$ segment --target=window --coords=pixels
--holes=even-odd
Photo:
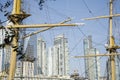
[[[60,54],[60,59],[62,59],[62,54]]]
[[[61,73],[63,71],[62,67],[61,69]]]

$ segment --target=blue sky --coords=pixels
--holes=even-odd
[[[83,40],[86,36],[91,35],[92,35],[93,41],[93,46],[99,50],[101,54],[102,53],[106,53],[106,51],[104,45],[105,44],[107,43],[108,39],[108,19],[91,20],[87,21],[83,21],[82,19],[84,18],[88,18],[97,16],[108,15],[109,13],[109,0],[60,0],[52,1],[50,0],[46,1],[43,7],[43,10],[39,10],[38,1],[40,0],[25,0],[25,5],[23,5],[23,6],[26,11],[26,12],[31,14],[31,16],[24,21],[25,24],[29,24],[54,23],[58,23],[65,20],[69,17],[73,19],[73,20],[68,23],[77,23],[81,22],[86,24],[84,26],[72,27],[62,27],[52,29],[42,33],[40,33],[36,36],[41,37],[43,37],[46,42],[48,47],[53,45],[53,43],[54,37],[60,34],[65,34],[66,38],[68,38],[69,47],[70,55],[71,56],[83,55],[84,54],[83,49]],[[77,69],[82,77],[83,75],[84,77],[84,66],[83,59],[78,59],[70,58],[70,73]],[[105,73],[104,72],[104,69],[103,69],[105,66],[106,57],[104,57],[100,60],[101,62],[101,73]],[[31,29],[27,31],[30,32],[38,30],[39,29]],[[5,0],[1,0],[3,1]],[[1,18],[3,18],[2,16]],[[105,74],[101,74],[103,75]]]
[[[55,28],[42,33],[39,33],[38,36],[42,36],[46,42],[48,47],[53,45],[53,43],[54,37],[60,34],[65,34],[65,35],[68,39],[69,46],[70,56],[84,55],[83,48],[83,40],[86,36],[91,35],[92,35],[93,41],[93,46],[99,50],[101,54],[102,53],[105,53],[106,51],[104,47],[104,44],[107,43],[108,32],[108,19],[92,20],[88,21],[84,21],[81,19],[86,18],[88,18],[96,16],[107,15],[109,14],[108,9],[109,9],[108,0],[70,0],[58,0],[54,1],[47,1],[44,5],[43,10],[39,10],[39,5],[38,7],[37,2],[34,3],[28,2],[31,8],[33,8],[30,12],[28,8],[28,12],[32,13],[32,16],[25,21],[25,22],[30,24],[32,23],[36,24],[37,23],[58,23],[62,21],[63,21],[69,17],[73,19],[70,23],[77,23],[81,22],[86,24],[84,26],[74,27]],[[70,72],[71,74],[74,70],[78,70],[81,76],[84,76],[84,61],[85,60],[81,59],[70,58]],[[104,57],[100,59],[101,65],[101,73],[104,73],[104,72],[106,57]],[[101,74],[103,75],[105,74]]]

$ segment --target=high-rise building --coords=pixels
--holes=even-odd
[[[19,58],[24,54],[25,50],[24,52],[24,45],[25,47],[24,42],[26,40],[21,38],[25,35],[25,33],[26,29],[20,29],[19,32],[19,39],[20,37],[18,45],[19,46],[18,49],[19,50],[21,54],[20,53],[17,57],[16,67],[15,76],[14,80],[22,80],[23,78],[23,60]]]
[[[0,72],[1,72],[3,68],[3,63],[4,65],[3,61],[4,63],[3,59],[4,61],[3,57],[4,59],[4,53],[3,55],[4,51],[3,53],[4,50],[1,46],[0,48]],[[4,43],[3,42],[3,30],[1,28],[0,33],[0,44]]]
[[[1,61],[2,61],[0,64],[2,64],[1,67],[2,65],[2,70],[6,71],[7,73],[8,71],[8,69],[10,64],[10,60],[11,50],[11,46],[9,45],[5,45],[4,47],[0,48],[0,50],[1,54],[0,52],[1,57]],[[2,44],[6,43],[4,41],[5,35],[5,31],[4,30],[0,32],[2,32],[2,35],[1,33],[0,37],[2,37],[0,43]]]
[[[1,49],[0,51],[0,72],[2,72],[2,68],[3,60],[2,62],[3,58],[2,60],[3,56]]]
[[[47,74],[46,70],[47,72],[46,60],[47,62],[46,55],[46,44],[44,40],[40,37],[40,38],[37,39],[37,52],[36,57],[37,55],[36,60],[36,67],[37,71],[36,69],[37,73],[36,71],[37,75],[46,75]]]
[[[23,78],[22,79],[23,75],[23,70],[22,66],[23,68],[22,64],[22,60],[21,62],[20,60],[16,62],[16,69],[15,76],[14,80],[22,80]]]
[[[23,63],[23,80],[33,80],[34,74],[34,63],[27,61],[23,61],[22,65]]]
[[[99,57],[88,57],[90,58],[85,58],[85,77],[89,80],[99,80],[100,76],[100,68]],[[99,54],[99,51],[95,48],[92,47],[92,38],[93,37],[89,36],[88,37],[84,39],[84,55],[92,55],[90,54],[94,55],[92,54],[96,55],[94,54]]]
[[[92,43],[90,35],[88,38],[84,39],[83,44],[84,42],[84,55],[87,55],[88,54],[88,50],[92,48]],[[89,59],[87,58],[85,58],[85,77],[88,78],[89,76],[89,72],[88,74],[89,66],[88,68],[89,63],[88,65],[89,61],[88,63]]]
[[[64,35],[60,35],[56,37],[54,41],[54,45],[52,49],[51,48],[52,58],[52,75],[54,76],[58,76],[56,75],[61,76],[68,76],[69,72],[69,56],[68,47],[68,43],[67,38],[64,37]]]
[[[53,48],[51,47],[49,47],[48,51],[47,62],[48,62],[47,65],[47,73],[48,71],[47,75],[49,76],[52,76],[52,66],[53,68],[52,63],[52,56]]]
[[[30,38],[24,41],[26,42],[21,41],[21,44],[24,43],[23,46],[24,44],[24,51],[23,52],[24,56],[22,60],[21,58],[22,62],[21,60],[21,68],[20,68],[19,64],[20,64],[20,61],[19,63],[17,66],[18,66],[16,70],[16,75],[16,76],[20,76],[20,75],[25,78],[21,78],[24,80],[30,80],[30,77],[34,77],[34,63],[36,51],[36,38],[37,40],[36,35],[33,36],[29,37]],[[21,69],[21,72],[17,72],[18,71],[20,70]]]
[[[37,36],[35,35],[32,36],[31,35],[28,41],[25,41],[27,45],[26,48],[25,52],[26,54],[27,55],[31,57],[35,57],[37,52],[37,46],[36,48],[37,42]],[[30,51],[32,52],[29,52]]]
[[[3,68],[7,73],[10,65],[10,58],[12,50],[11,51],[12,47],[11,45],[5,45],[4,50],[3,48],[4,52],[3,64]],[[5,37],[9,37],[7,36],[12,34],[10,33],[13,32],[5,27],[5,30],[3,32],[3,36],[4,40],[3,38],[3,43],[6,43],[4,41]],[[13,26],[13,23],[9,21],[7,21],[6,24],[7,25],[11,26],[12,24]],[[6,33],[6,31],[7,31],[7,32]]]
[[[34,35],[35,36],[31,36],[27,43],[27,45],[25,51],[25,57],[21,63],[22,63],[22,72],[23,80],[32,80],[32,77],[34,77],[34,60],[36,52],[36,36]]]
[[[4,47],[0,47],[0,73],[2,70],[6,70],[7,69],[8,71],[10,57],[10,47],[9,50],[7,48],[10,46],[6,46]],[[5,30],[1,29],[0,32],[0,44],[3,44],[4,42],[5,34]]]
[[[26,38],[24,49],[26,50],[24,50],[26,55],[27,56],[31,59],[35,59],[36,58],[37,48],[36,49],[37,41],[37,36],[36,35],[32,35],[34,36],[30,36],[27,40]],[[35,60],[33,63],[34,63],[34,68],[35,66],[36,67]],[[34,70],[34,73],[37,73],[35,72],[36,68]],[[26,46],[26,44],[27,44],[27,45]]]

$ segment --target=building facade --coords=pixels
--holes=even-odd
[[[4,70],[5,71],[9,70],[8,69],[10,60],[11,48],[10,46],[3,46],[5,47],[0,47],[0,71]],[[5,34],[5,30],[2,30],[1,28],[0,33],[0,44],[3,44],[4,42]]]
[[[36,67],[37,71],[36,69],[37,73],[36,71],[37,75],[46,75],[47,73],[47,66],[46,61],[47,63],[46,54],[46,44],[44,40],[40,37],[40,38],[37,39],[37,50],[36,59],[37,57],[36,62]]]
[[[4,64],[3,66],[4,63],[4,56],[3,52],[4,54],[4,50],[1,46],[0,48],[0,73],[3,69]],[[3,30],[1,28],[0,33],[0,44],[4,43],[3,42]]]
[[[51,47],[49,47],[48,51],[47,62],[48,62],[47,65],[47,73],[48,71],[47,75],[50,76],[52,76],[52,73],[53,69],[52,71],[53,67],[52,69],[53,65],[52,67],[53,62],[52,64],[52,58],[53,48]]]
[[[68,76],[69,72],[69,56],[68,47],[68,43],[67,38],[64,37],[64,35],[61,35],[57,36],[54,40],[54,45],[52,49],[51,48],[52,58],[52,75],[55,76]]]
[[[27,61],[23,61],[23,80],[33,80],[34,78],[34,63]]]
[[[16,69],[15,76],[14,80],[22,80],[23,78],[23,67],[22,69],[23,65],[22,67],[22,61],[17,61],[16,64]]]
[[[2,49],[0,47],[0,73],[2,70],[2,63],[3,65],[2,57],[3,59]],[[2,36],[2,30],[0,30],[0,44],[2,44],[2,39],[3,41]]]
[[[35,46],[36,42],[34,41],[36,40],[36,36],[31,36],[29,40],[28,39],[28,43],[25,51],[25,57],[23,61],[22,62],[22,72],[23,80],[32,80],[34,76],[34,63],[33,59],[35,58],[35,53],[36,47],[35,49],[36,44]]]
[[[87,57],[89,58],[85,58],[85,78],[87,78],[89,80],[101,80],[99,79],[100,77],[100,68],[99,57]],[[92,47],[92,38],[93,37],[89,36],[88,37],[84,39],[84,53],[85,57],[87,55],[94,55],[92,54],[96,55],[94,54],[99,54],[99,51],[95,48]]]

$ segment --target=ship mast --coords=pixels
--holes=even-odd
[[[10,58],[10,64],[9,71],[8,80],[13,80],[14,79],[16,64],[16,59],[18,44],[19,32],[19,28],[17,28],[11,27],[15,29],[13,29],[14,31],[14,35],[13,39],[11,43],[12,43],[12,49],[11,53],[12,51]],[[12,14],[8,16],[8,19],[13,23],[13,27],[15,25],[19,26],[21,24],[22,20],[31,15],[27,14],[21,13],[21,0],[14,0],[13,9]]]
[[[14,0],[13,10],[11,15],[8,16],[8,19],[14,24],[10,26],[5,26],[10,29],[12,28],[14,31],[14,35],[16,36],[13,37],[12,44],[12,48],[10,60],[10,64],[9,71],[8,80],[14,80],[15,71],[16,67],[16,57],[17,53],[18,43],[19,37],[18,39],[19,33],[19,29],[22,28],[45,28],[46,31],[46,29],[49,30],[46,28],[50,28],[64,26],[75,26],[84,25],[80,23],[78,24],[79,23],[75,24],[76,23],[68,24],[63,24],[68,21],[61,22],[63,23],[53,24],[43,24],[29,25],[21,25],[21,22],[26,18],[31,15],[29,14],[23,13],[21,10],[21,0]]]
[[[109,49],[108,47],[109,54],[115,54],[116,53],[116,49],[117,49],[115,45],[115,43],[112,31],[113,26],[112,23],[113,22],[112,17],[109,17],[109,37],[110,35],[109,44]],[[115,55],[111,55],[113,56],[110,56],[110,60],[111,70],[111,78],[112,80],[116,80],[116,75],[115,62]],[[113,0],[110,0],[110,14],[109,12],[110,16],[113,15]]]
[[[15,32],[15,36],[13,38],[12,45],[13,43],[12,51],[10,59],[10,64],[9,73],[8,80],[13,80],[15,74],[16,60],[17,51],[15,51],[15,47],[18,47],[18,30],[16,27]],[[22,0],[14,0],[14,2],[12,14],[11,14],[9,19],[15,22],[14,25],[19,25],[19,21],[15,21],[19,18],[16,16],[19,16],[20,12],[21,7],[20,9],[20,7],[21,3],[20,5],[21,1]]]
[[[113,14],[113,0],[110,0],[109,3],[109,16],[102,16],[90,18],[86,18],[83,20],[91,20],[105,18],[109,18],[109,43],[107,47],[106,46],[106,50],[110,53],[108,54],[102,54],[94,55],[80,56],[75,56],[75,58],[81,58],[85,57],[83,58],[88,57],[102,56],[109,56],[110,62],[110,69],[111,67],[110,72],[111,76],[110,79],[112,80],[116,80],[116,71],[115,67],[116,69],[115,64],[115,56],[120,55],[120,54],[118,54],[117,55],[116,50],[120,48],[120,46],[116,45],[115,42],[113,34],[113,29],[112,31],[113,26],[112,21],[113,23],[113,17],[117,17],[120,16],[120,14]]]

